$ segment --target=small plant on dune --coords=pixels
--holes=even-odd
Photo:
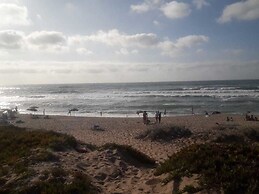
[[[203,189],[199,187],[195,187],[191,185],[188,185],[184,187],[182,191],[182,193],[196,193],[202,190]]]
[[[61,168],[54,168],[49,171],[51,172],[43,172],[42,180],[48,180],[46,181],[40,181],[36,183],[28,182],[32,176],[36,173],[30,166],[40,162],[51,162],[60,160],[52,151],[61,151],[73,149],[77,148],[77,141],[73,137],[53,132],[41,131],[27,131],[23,129],[11,126],[0,126],[0,170],[0,194],[43,194],[81,194],[90,193],[88,194],[96,193],[96,188],[93,187],[89,178],[86,174],[78,173],[68,172]],[[7,183],[8,181],[3,177],[7,177],[11,175],[18,177],[15,181]],[[71,179],[72,176],[72,181],[68,183],[66,181]]]
[[[37,150],[38,152],[35,153],[29,157],[31,163],[32,162],[36,162],[34,163],[43,162],[51,162],[58,161],[59,159],[59,157],[55,155],[51,152],[43,149]]]
[[[142,139],[149,139],[153,141],[170,141],[174,139],[183,138],[187,138],[191,136],[192,134],[192,132],[188,129],[184,127],[178,126],[166,126],[160,125],[162,126],[155,126],[147,130],[138,136],[137,138]]]
[[[259,129],[246,129],[244,133],[244,134],[248,139],[249,137],[249,140],[257,142],[259,142]]]
[[[65,171],[61,168],[54,168],[56,169],[52,169],[52,173],[53,173],[58,176],[56,176],[51,179],[47,181],[43,181],[35,183],[33,186],[29,186],[18,191],[19,194],[62,194],[93,194],[98,193],[98,190],[91,184],[91,180],[88,176],[84,174],[79,172],[71,173]],[[73,177],[71,183],[66,183],[65,180],[65,176],[69,176],[68,175]],[[10,194],[15,194],[15,192],[13,193],[11,192]]]
[[[221,143],[244,143],[245,140],[243,136],[234,134],[228,134],[230,135],[224,134],[226,135],[222,135],[218,137],[214,140],[214,142]]]
[[[156,169],[155,175],[160,175],[164,173],[170,173],[169,181],[174,179],[176,174],[177,175],[182,177],[194,174],[200,174],[199,183],[203,189],[222,189],[226,193],[259,193],[259,173],[258,169],[259,163],[259,149],[258,145],[234,144],[203,144],[201,145],[193,145],[188,147],[173,155]]]
[[[128,159],[130,159],[143,164],[148,165],[154,166],[156,164],[154,160],[148,156],[141,152],[135,149],[130,146],[126,145],[110,144],[106,144],[100,149],[117,149],[120,153],[121,151],[122,157],[125,157],[126,161],[131,161]]]

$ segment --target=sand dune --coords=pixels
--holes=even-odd
[[[171,117],[164,117],[161,124],[152,123],[149,125],[144,125],[141,118],[96,118],[63,116],[52,116],[48,119],[44,119],[42,115],[38,119],[34,119],[29,115],[19,115],[17,119],[13,121],[15,125],[28,128],[31,130],[39,130],[37,129],[51,130],[62,133],[70,134],[80,141],[86,143],[101,146],[110,143],[114,143],[122,145],[129,145],[159,162],[163,161],[170,155],[178,151],[182,148],[191,144],[196,143],[209,142],[218,135],[226,132],[221,128],[226,128],[228,131],[251,127],[259,127],[259,122],[253,121],[245,121],[242,115],[220,115],[206,117],[203,115],[198,115]],[[107,149],[103,150],[97,150],[85,153],[72,152],[64,153],[60,153],[62,164],[65,168],[71,168],[82,171],[91,176],[94,184],[100,188],[103,193],[172,193],[174,186],[173,182],[164,185],[160,182],[166,177],[160,176],[154,176],[154,168],[149,168],[146,166],[137,166],[125,159],[117,149]],[[137,137],[146,130],[158,127],[174,126],[183,126],[191,130],[193,134],[187,138],[174,139],[169,142],[157,141],[153,141],[149,139],[144,140]],[[187,184],[196,180],[187,178],[181,183],[180,188]],[[233,121],[226,121],[227,116],[233,117]],[[25,122],[15,124],[17,120],[21,120]]]

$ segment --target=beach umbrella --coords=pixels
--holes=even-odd
[[[76,108],[71,109],[69,110],[70,112],[75,111],[80,111]]]
[[[32,106],[28,108],[32,109],[38,109],[40,107],[36,106]]]
[[[139,115],[141,113],[142,113],[144,112],[140,110],[135,113]]]
[[[71,110],[70,108],[68,114],[71,115],[71,112],[74,111],[78,111],[78,109],[76,108],[72,108]]]
[[[31,107],[27,109],[28,111],[37,112],[38,111],[36,107],[34,106],[32,107]]]
[[[36,108],[28,108],[27,110],[35,112],[38,111]]]

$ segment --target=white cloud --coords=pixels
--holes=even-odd
[[[116,29],[108,31],[99,31],[94,34],[84,36],[80,35],[72,36],[65,36],[62,32],[50,31],[36,31],[24,36],[24,33],[17,31],[0,31],[0,49],[4,50],[11,49],[23,49],[24,53],[28,53],[30,51],[36,51],[54,53],[66,52],[70,51],[71,57],[75,51],[80,55],[90,55],[94,54],[92,50],[86,49],[88,48],[96,50],[100,45],[106,45],[105,52],[109,52],[121,55],[139,54],[139,49],[146,49],[147,53],[151,50],[161,52],[165,55],[172,56],[179,54],[184,50],[208,41],[209,37],[202,35],[191,35],[179,38],[175,41],[168,40],[164,41],[158,38],[156,34],[151,33],[127,34],[120,32]]]
[[[230,22],[233,20],[244,20],[248,21],[251,20],[259,19],[259,1],[257,0],[246,0],[248,1],[243,1],[231,4],[225,7],[222,14],[218,19],[217,21],[220,23],[225,23]]]
[[[30,21],[28,17],[28,11],[26,7],[25,6],[21,6],[14,4],[12,4],[0,3],[0,26],[25,26],[30,25],[31,22]]]
[[[18,49],[22,47],[23,45],[23,38],[24,40],[23,34],[22,32],[11,30],[7,30],[5,31],[0,31],[0,49]]]
[[[26,37],[28,44],[34,48],[38,49],[43,50],[47,49],[51,51],[63,51],[67,50],[66,46],[67,40],[66,42],[66,37],[62,34],[64,33],[53,31],[37,31],[33,32]]]
[[[139,47],[143,48],[155,46],[157,44],[158,40],[157,36],[155,34],[151,33],[142,33],[138,34],[130,35],[124,33],[120,33],[117,29],[113,29],[106,32],[104,31],[99,31],[95,34],[94,34],[87,36],[80,36],[82,35],[74,36],[69,38],[69,44],[75,45],[80,44],[84,44],[88,42],[96,42],[103,43],[110,46],[135,47]]]
[[[201,35],[191,35],[183,37],[182,37],[178,39],[177,40],[175,43],[169,40],[164,41],[159,43],[158,47],[162,50],[162,54],[174,57],[185,49],[187,49],[200,44],[203,43],[208,42],[209,38],[207,36]]]
[[[149,11],[151,9],[149,5],[145,3],[141,3],[143,4],[133,5],[131,5],[131,10],[137,13],[143,13]]]
[[[191,14],[191,8],[189,4],[181,2],[176,1],[172,1],[168,2],[167,0],[145,0],[140,4],[131,5],[131,9],[133,12],[140,13],[144,13],[153,10],[158,10],[162,12],[165,16],[171,19],[177,19],[185,17]],[[195,5],[197,4],[197,6],[202,6],[207,5],[207,2],[204,0],[193,0],[195,1]]]
[[[81,55],[91,55],[94,53],[92,51],[85,48],[80,48],[76,49],[76,52]]]
[[[207,36],[201,35],[191,35],[183,37],[182,37],[178,39],[175,45],[177,46],[175,47],[182,48],[189,48],[193,46],[193,45],[197,45],[204,42],[208,42],[209,38]]]
[[[149,11],[153,9],[155,9],[163,3],[163,0],[144,0],[144,2],[140,4],[132,5],[131,4],[131,9],[133,12],[140,13],[144,13]]]
[[[159,26],[161,24],[156,20],[154,20],[153,23],[155,26]]]
[[[190,4],[174,1],[170,2],[165,4],[160,8],[162,12],[163,12],[165,16],[171,19],[176,19],[185,17],[189,15],[190,15],[191,11]]]
[[[129,50],[125,48],[121,48],[120,50],[114,52],[117,53],[115,54],[122,55],[137,54],[138,54],[138,50],[137,49],[131,50]]]
[[[205,6],[209,6],[209,3],[205,0],[193,0],[193,3],[196,8],[197,9],[201,9]]]

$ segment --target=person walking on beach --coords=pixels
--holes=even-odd
[[[143,113],[143,123],[146,124],[147,124],[147,112],[145,110]]]
[[[166,116],[167,112],[165,108],[164,112],[164,116]]]
[[[159,111],[156,111],[155,115],[156,123],[158,123],[159,113]]]
[[[160,113],[159,111],[158,116],[159,124],[161,121],[161,111]]]

